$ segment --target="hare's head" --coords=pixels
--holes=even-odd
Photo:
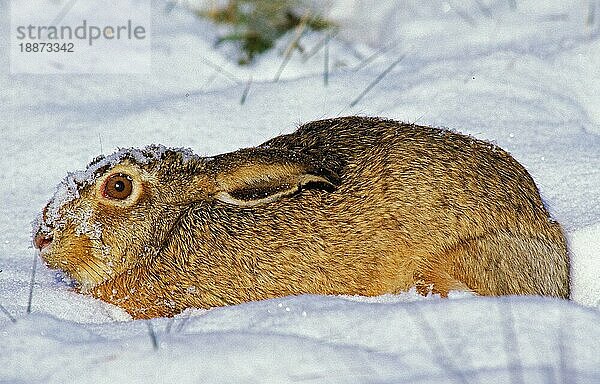
[[[152,146],[142,150],[124,149],[110,156],[97,158],[82,172],[70,173],[57,187],[55,194],[34,226],[34,243],[49,266],[61,269],[78,282],[81,289],[85,291],[123,272],[140,256],[157,251],[165,237],[165,229],[182,208],[191,201],[202,199],[208,188],[202,188],[201,171],[203,162],[189,151],[168,149],[161,146]]]
[[[249,206],[265,204],[309,187],[330,190],[334,190],[338,180],[336,175],[303,156],[283,151],[253,148],[211,158],[198,157],[188,150],[170,149],[160,146],[151,146],[144,149],[123,149],[110,156],[97,158],[83,171],[69,174],[58,186],[54,196],[44,209],[43,213],[34,225],[34,244],[41,252],[42,257],[50,267],[60,269],[76,281],[80,290],[84,292],[121,274],[129,272],[132,265],[141,260],[152,260],[177,233],[178,220],[194,205],[216,203]]]

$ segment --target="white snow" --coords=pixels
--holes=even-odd
[[[347,27],[330,42],[331,71],[327,88],[322,84],[323,50],[308,58],[295,53],[276,84],[272,81],[282,62],[281,54],[293,36],[284,37],[276,49],[250,67],[238,68],[224,50],[214,49],[215,27],[192,16],[183,6],[152,2],[152,75],[9,75],[8,54],[0,55],[0,145],[0,303],[16,320],[15,324],[0,311],[0,383],[129,382],[341,382],[597,383],[600,373],[600,125],[600,2],[579,0],[515,1],[516,9],[511,9],[511,1],[386,1],[334,0],[330,15]],[[85,167],[96,155],[113,153],[117,149],[159,144],[169,147],[188,147],[203,157],[260,143],[274,136],[292,131],[300,122],[348,114],[373,115],[453,129],[494,142],[512,153],[532,174],[552,214],[566,229],[572,260],[573,302],[530,297],[484,298],[458,294],[448,300],[409,293],[372,298],[300,296],[205,311],[190,309],[174,319],[155,319],[151,323],[160,347],[154,351],[146,321],[132,321],[121,309],[71,291],[61,275],[38,263],[31,315],[26,313],[34,251],[31,245],[31,225],[66,174]],[[0,1],[0,48],[8,50],[8,4]],[[354,106],[348,106],[382,72],[403,54],[404,58]],[[302,40],[308,53],[324,36],[312,33]],[[239,102],[251,76],[253,80],[244,105]]]

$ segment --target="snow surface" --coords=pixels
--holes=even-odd
[[[295,53],[277,83],[272,82],[283,60],[280,55],[293,36],[284,37],[277,48],[251,67],[238,68],[225,50],[214,50],[215,27],[194,17],[182,6],[153,2],[153,75],[8,75],[8,55],[0,55],[3,71],[0,75],[0,303],[17,322],[0,312],[0,383],[71,382],[424,382],[598,383],[600,378],[600,96],[600,4],[596,0],[500,1],[333,1],[330,15],[347,27],[328,46],[331,71],[327,88],[322,84],[323,49],[308,58]],[[261,143],[277,134],[291,132],[300,122],[351,114],[374,115],[454,129],[494,142],[511,152],[532,174],[553,216],[566,228],[571,252],[574,302],[537,298],[482,298],[459,294],[448,300],[409,293],[372,298],[300,296],[203,311],[190,309],[173,320],[133,321],[119,308],[70,291],[66,283],[38,262],[31,314],[25,315],[34,253],[31,243],[31,224],[53,193],[56,185],[67,173],[82,168],[98,155],[123,148],[160,144],[170,147],[188,147],[205,156]],[[8,3],[0,1],[0,47],[8,52]],[[379,74],[403,57],[377,85],[351,108],[358,96]],[[309,33],[302,41],[308,53],[322,41],[323,35]],[[253,81],[244,104],[239,102],[251,76]],[[158,338],[158,350],[154,351],[148,325]]]

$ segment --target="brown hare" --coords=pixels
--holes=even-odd
[[[293,133],[276,137],[259,146],[203,159],[187,150],[170,149],[160,146],[122,150],[110,156],[97,158],[86,170],[66,176],[34,228],[34,242],[49,267],[61,269],[76,281],[76,289],[122,307],[135,318],[172,316],[189,307],[208,308],[288,295],[309,294],[377,295],[404,291],[416,286],[419,293],[438,293],[445,297],[450,290],[466,290],[481,295],[543,295],[569,298],[569,262],[565,239],[558,223],[551,219],[528,172],[506,152],[491,144],[446,130],[375,118],[345,117],[306,123]]]

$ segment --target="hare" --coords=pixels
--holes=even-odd
[[[85,171],[71,174],[62,181],[34,228],[34,242],[48,266],[61,269],[76,282],[75,289],[124,308],[134,318],[172,316],[189,307],[208,308],[282,296],[303,294],[372,295],[403,292],[414,286],[421,294],[436,293],[446,297],[451,290],[465,290],[481,295],[542,295],[569,298],[569,259],[561,226],[550,217],[528,172],[510,154],[491,144],[446,130],[375,118],[345,117],[306,123],[293,133],[276,137],[259,146],[203,159],[187,150],[150,146],[143,149],[125,149],[93,161]]]

